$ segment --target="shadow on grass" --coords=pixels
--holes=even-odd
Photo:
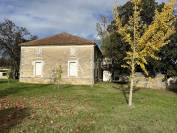
[[[25,118],[29,116],[30,115],[29,110],[28,108],[12,107],[11,108],[0,110],[0,132],[7,133],[11,131],[9,130],[18,124],[20,124],[23,120]]]
[[[130,86],[126,84],[122,83],[124,84],[118,84],[121,85],[121,88],[117,86],[113,86],[114,89],[117,89],[121,91],[124,98],[127,104],[128,104],[129,94],[130,90]],[[135,93],[141,89],[139,88],[134,88],[133,93]]]
[[[65,89],[69,88],[74,87],[74,85],[64,84],[59,85],[59,88],[58,85],[55,84],[54,87],[56,89]]]
[[[8,80],[0,80],[0,84],[3,83],[8,83]]]
[[[14,94],[20,93],[25,91],[29,91],[29,93],[33,91],[41,91],[42,89],[44,90],[48,89],[47,87],[51,85],[47,85],[31,84],[26,84],[16,83],[12,83],[8,84],[8,82],[5,88],[0,90],[0,98],[1,98]]]
[[[60,89],[62,90],[71,88],[74,85],[60,85],[59,89],[57,86],[58,85],[50,84],[32,84],[20,83],[16,81],[13,81],[9,83],[8,82],[7,80],[3,80],[5,81],[0,81],[1,84],[1,82],[5,83],[3,85],[4,88],[0,88],[0,98],[1,98],[11,95],[20,93],[27,92],[30,96],[30,92],[32,94],[37,94],[37,95],[39,94],[51,92],[56,92],[56,90]]]
[[[5,88],[7,89],[0,90],[0,98],[6,97],[7,96],[18,92],[18,90],[13,88]]]
[[[126,84],[118,84],[121,86],[113,86],[113,88],[121,91],[126,102],[128,105],[128,99],[129,87],[127,86],[124,85]],[[121,87],[121,88],[120,89],[120,87]]]
[[[172,83],[174,84],[171,83],[168,87],[167,85],[167,90],[171,91],[175,93],[177,93],[177,83]]]
[[[177,88],[173,89],[169,88],[167,88],[167,90],[172,92],[177,93]]]
[[[121,89],[122,93],[127,104],[128,104],[128,96],[129,92],[128,87],[127,88]]]

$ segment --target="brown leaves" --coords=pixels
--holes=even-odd
[[[75,130],[76,132],[80,132],[81,128],[80,126],[77,126]]]
[[[25,106],[23,102],[19,100],[20,101],[15,101],[15,102],[8,98],[2,98],[4,99],[0,99],[0,111],[6,109],[14,107],[13,108],[21,109],[25,108]]]
[[[10,129],[11,128],[21,122],[25,117],[29,115],[28,110],[28,108],[26,108],[23,102],[19,100],[14,101],[8,98],[2,98],[4,99],[0,99],[0,132],[8,132]]]
[[[81,100],[76,96],[65,97],[65,96],[52,95],[52,96],[27,97],[26,98],[20,97],[13,99],[11,97],[7,97],[2,99],[0,99],[0,133],[2,128],[4,130],[1,132],[6,132],[6,128],[8,130],[12,127],[17,129],[17,131],[22,133],[28,131],[34,131],[36,126],[39,127],[40,132],[41,131],[45,131],[52,128],[56,130],[57,131],[66,132],[70,131],[75,132],[80,132],[84,131],[88,129],[92,126],[95,125],[95,119],[94,114],[89,112],[91,111],[95,111],[89,99]],[[31,108],[30,109],[30,114],[28,113],[28,109],[27,107]],[[3,114],[8,114],[6,115]],[[15,125],[20,125],[18,126]]]

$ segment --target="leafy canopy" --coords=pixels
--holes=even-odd
[[[128,23],[123,25],[120,15],[118,11],[116,10],[115,14],[115,18],[117,31],[121,36],[126,43],[130,46],[130,51],[127,52],[127,56],[125,57],[126,63],[127,64],[122,67],[126,67],[134,71],[136,66],[140,66],[146,75],[148,75],[148,73],[145,67],[146,64],[148,64],[147,59],[148,58],[150,57],[154,59],[159,59],[156,55],[157,52],[164,46],[169,43],[169,39],[175,32],[174,22],[175,22],[174,10],[175,0],[170,0],[170,2],[164,5],[164,8],[160,11],[156,10],[155,13],[154,19],[150,25],[148,25],[142,21],[140,13],[141,13],[141,4],[142,4],[141,0],[132,0],[132,4],[134,5],[133,10],[134,10],[133,14],[129,19]]]

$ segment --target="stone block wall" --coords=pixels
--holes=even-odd
[[[57,65],[61,65],[62,69],[62,83],[67,84],[87,84],[89,85],[94,83],[94,45],[75,46],[71,46],[67,45],[65,46],[29,46],[25,47],[25,46],[21,47],[21,55],[20,76],[20,82],[37,83],[52,83],[52,73],[55,68]],[[68,61],[72,61],[73,60],[77,60],[78,64],[78,76],[76,77],[72,77],[68,76]],[[34,74],[34,61],[38,61],[38,60],[42,61],[44,65],[43,66],[43,73],[42,77],[36,77]]]
[[[141,73],[136,73],[135,86],[137,87],[144,88],[159,89],[169,89],[174,88],[172,89],[177,89],[177,82],[170,82],[170,83],[169,85],[165,79],[164,81],[164,76],[166,76],[162,74],[158,74],[153,78],[147,78]]]

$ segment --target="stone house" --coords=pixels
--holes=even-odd
[[[32,41],[20,44],[21,48],[21,53],[20,76],[20,82],[35,83],[54,83],[55,71],[57,67],[61,65],[62,73],[62,77],[61,82],[64,84],[72,84],[91,85],[98,81],[102,79],[102,71],[100,66],[101,64],[102,56],[101,52],[98,47],[95,43],[89,40],[76,36],[66,33],[62,33],[57,35],[49,37],[42,39]]]

